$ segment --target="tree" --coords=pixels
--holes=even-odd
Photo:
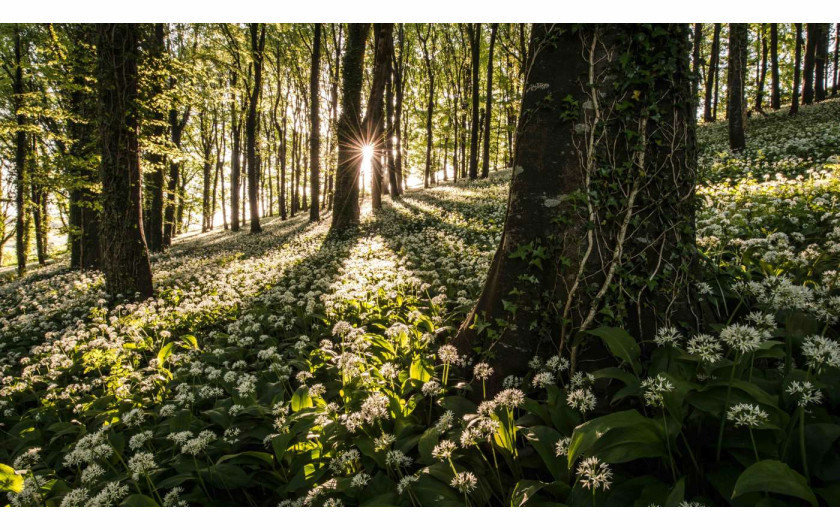
[[[375,53],[373,75],[365,120],[366,140],[372,148],[371,165],[371,204],[374,211],[381,209],[381,203],[383,180],[383,159],[385,143],[384,138],[384,96],[386,80],[390,73],[391,60],[389,46],[389,42],[393,29],[393,23],[382,23],[376,25]]]
[[[489,386],[498,390],[503,376],[524,373],[533,354],[568,356],[574,371],[598,366],[597,344],[586,340],[587,331],[598,325],[623,325],[637,339],[650,340],[659,324],[697,325],[690,308],[692,278],[696,257],[693,196],[696,160],[689,33],[686,25],[588,25],[534,24],[529,51],[530,62],[516,142],[517,171],[512,178],[503,235],[479,300],[453,340],[460,352],[475,351],[494,360],[495,374]],[[628,291],[640,295],[631,300]]]
[[[795,59],[793,81],[792,99],[789,114],[793,115],[797,113],[799,108],[800,90],[801,65],[802,49],[803,42],[802,35],[802,24],[796,22],[795,27]]]
[[[26,271],[27,259],[29,251],[30,207],[27,197],[29,189],[29,177],[27,169],[27,160],[29,156],[29,143],[26,129],[28,120],[25,111],[24,61],[29,52],[24,49],[26,45],[23,39],[19,25],[15,23],[13,27],[14,37],[14,72],[12,78],[12,88],[13,110],[16,119],[14,164],[15,172],[15,192],[16,224],[15,228],[16,244],[17,271],[19,276],[23,276]]]
[[[166,128],[168,124],[164,108],[164,95],[166,88],[166,57],[165,40],[166,28],[164,23],[154,24],[152,35],[145,48],[150,72],[148,100],[150,109],[148,119],[148,131],[151,141],[161,145],[165,143]],[[148,170],[146,174],[146,188],[151,196],[149,209],[147,241],[150,252],[158,252],[164,249],[163,238],[164,225],[163,221],[164,207],[164,154],[159,147],[148,150]]]
[[[472,116],[470,128],[469,179],[476,179],[478,175],[478,153],[479,131],[479,71],[481,44],[481,23],[467,24],[471,56],[471,88],[472,92],[471,107]]]
[[[320,54],[321,38],[321,24],[315,22],[312,52],[310,83],[310,185],[311,189],[310,216],[310,221],[319,221],[319,182],[320,178],[319,167],[320,142],[319,95]]]
[[[747,24],[729,24],[729,54],[727,78],[727,113],[730,149],[734,151],[745,149],[745,135],[744,131],[745,111],[745,104],[744,100],[747,56]]]
[[[106,292],[112,295],[131,296],[138,292],[145,299],[153,294],[152,275],[142,222],[142,184],[138,143],[137,59],[138,53],[137,24],[97,24],[99,102],[100,174],[102,182],[101,250]]]
[[[781,105],[781,91],[779,65],[779,54],[778,23],[770,23],[770,46],[771,68],[771,109],[778,110]]]
[[[435,77],[431,57],[429,46],[430,38],[432,49],[434,47],[436,34],[433,30],[433,24],[427,24],[426,32],[423,35],[418,26],[417,35],[423,51],[423,57],[426,68],[428,94],[427,99],[426,122],[426,144],[424,174],[424,188],[429,188],[432,176],[431,160],[432,156],[433,136],[433,117],[435,102]],[[434,54],[434,48],[430,51]]]
[[[250,214],[250,234],[258,233],[262,231],[260,224],[259,199],[259,169],[257,151],[257,111],[261,93],[262,79],[263,54],[265,43],[265,24],[249,24],[251,48],[251,57],[253,64],[253,77],[251,89],[248,97],[249,107],[245,125],[248,187],[248,195]]]
[[[814,23],[808,23],[806,26],[807,39],[805,49],[803,72],[802,105],[808,105],[814,103],[815,91],[814,83],[815,79],[817,48],[820,41],[820,24]]]
[[[338,162],[332,223],[330,229],[333,233],[343,231],[358,224],[359,220],[359,201],[358,179],[362,160],[361,107],[361,94],[363,78],[364,56],[367,37],[370,30],[370,24],[348,24],[347,41],[341,69],[343,73],[342,86],[342,110],[337,129],[338,143]]]
[[[768,46],[764,24],[760,24],[760,35],[761,57],[758,66],[757,84],[756,93],[756,111],[763,114],[764,90],[767,70]]]
[[[493,58],[498,26],[497,22],[491,25],[490,41],[488,51],[487,80],[487,85],[485,103],[485,115],[484,132],[482,164],[481,178],[487,178],[489,174],[489,163],[490,141],[492,118],[492,103],[493,81]]]
[[[722,25],[717,22],[714,26],[712,45],[705,88],[704,115],[704,120],[706,123],[715,121],[715,116],[713,113],[713,98],[717,81],[719,65],[720,49],[720,36]]]
[[[830,25],[822,23],[817,25],[818,31],[814,62],[815,67],[814,96],[815,101],[823,101],[827,96],[826,77],[829,53],[829,37]]]

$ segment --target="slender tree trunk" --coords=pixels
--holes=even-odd
[[[29,154],[29,144],[26,132],[27,120],[23,111],[25,90],[24,85],[23,59],[24,51],[19,26],[14,24],[14,39],[15,67],[13,84],[14,108],[17,129],[15,133],[15,170],[16,248],[17,270],[19,277],[25,274],[29,250],[30,212],[29,202],[27,198],[30,180],[27,170],[27,161]]]
[[[390,55],[389,42],[393,29],[393,24],[389,23],[375,25],[376,31],[374,65],[371,92],[368,103],[365,121],[368,142],[372,146],[371,169],[371,204],[374,211],[381,209],[383,178],[383,168],[382,159],[384,152],[384,95],[386,80],[390,73],[391,59]]]
[[[789,113],[790,115],[794,115],[798,112],[800,97],[800,88],[801,66],[803,40],[802,35],[802,23],[795,23],[795,42],[795,58],[793,82],[793,86],[791,106]]]
[[[236,108],[236,101],[231,101],[231,127],[232,141],[231,164],[231,230],[237,233],[240,229],[240,188],[241,166],[241,120]],[[235,73],[231,81],[231,88],[235,87],[237,83]]]
[[[766,35],[766,29],[764,24],[760,24],[760,31],[761,55],[759,73],[757,84],[756,103],[756,111],[763,114],[764,89],[765,85],[767,69],[768,49],[768,45]]]
[[[163,250],[163,235],[164,193],[165,187],[164,180],[165,156],[157,149],[151,149],[148,155],[148,171],[146,175],[146,188],[151,195],[149,214],[147,239],[149,252],[157,252]],[[166,51],[165,44],[166,24],[159,23],[154,25],[153,37],[148,45],[148,60],[154,70],[150,76],[150,90],[149,97],[151,101],[159,101],[166,88],[166,78],[164,65],[166,61]],[[166,134],[166,116],[159,105],[151,105],[149,133],[163,145]]]
[[[816,57],[818,45],[820,38],[820,25],[816,23],[809,23],[806,25],[807,33],[807,39],[804,58],[803,75],[802,104],[807,105],[814,103],[815,94],[815,85],[814,85],[816,66]]]
[[[493,58],[498,24],[494,22],[491,26],[490,41],[488,51],[487,80],[487,85],[484,118],[484,133],[482,163],[481,178],[487,178],[489,175],[489,162],[490,142],[492,118],[493,65]]]
[[[120,295],[131,297],[138,292],[143,299],[153,295],[152,275],[142,222],[142,185],[138,142],[137,59],[139,54],[136,24],[98,24],[98,76],[100,89],[99,106],[99,131],[101,151],[102,204],[101,233],[102,268],[105,276],[105,289],[111,296]]]
[[[254,234],[262,232],[260,224],[259,199],[259,169],[257,149],[257,115],[259,102],[261,94],[263,55],[266,28],[264,24],[249,24],[254,77],[249,102],[249,108],[246,120],[247,177],[247,187],[250,210],[250,233]]]
[[[394,37],[392,31],[388,40],[389,55],[391,58],[391,71],[386,80],[385,94],[386,114],[386,133],[385,156],[388,178],[390,195],[392,200],[397,200],[400,195],[396,172],[396,166],[394,152],[396,148],[395,133],[393,89],[395,74],[394,47]]]
[[[427,86],[428,90],[426,116],[426,144],[424,174],[424,188],[429,188],[431,184],[433,136],[433,116],[435,100],[434,98],[435,78],[431,62],[430,51],[428,47],[428,41],[431,35],[432,43],[434,43],[435,36],[432,24],[427,24],[427,32],[425,36],[421,35],[418,30],[418,37],[421,42],[423,53],[424,63],[426,67],[427,79]]]
[[[331,228],[331,232],[340,232],[358,224],[360,211],[358,182],[361,163],[360,147],[362,143],[361,118],[361,94],[364,70],[364,56],[367,38],[370,28],[370,24],[348,24],[348,37],[341,69],[343,73],[342,86],[342,111],[337,130],[338,142],[338,169],[336,177],[334,205]]]
[[[310,221],[318,221],[320,217],[319,207],[320,195],[320,174],[319,170],[320,138],[320,126],[319,109],[320,105],[319,90],[320,58],[321,24],[315,23],[314,28],[313,49],[312,53],[310,83],[310,187],[311,191],[310,212]]]
[[[747,47],[747,24],[733,23],[729,25],[729,50],[727,88],[727,117],[729,124],[729,142],[731,151],[737,151],[745,148],[745,142],[744,123],[745,119],[744,88],[744,83],[746,75]]]
[[[781,106],[781,94],[778,49],[778,23],[770,23],[770,46],[771,68],[771,109],[778,110]]]
[[[829,50],[829,36],[830,24],[821,23],[816,25],[818,28],[818,34],[815,52],[815,72],[814,93],[815,101],[821,101],[825,100],[827,94],[826,85],[826,68],[828,64]]]
[[[470,135],[469,176],[471,180],[476,179],[478,175],[478,154],[479,132],[479,74],[481,43],[481,23],[467,25],[470,40],[471,60],[471,71],[472,77],[471,81],[472,99],[471,103],[472,117]]]
[[[397,188],[399,194],[403,193],[403,183],[405,179],[403,171],[403,158],[402,154],[403,148],[403,133],[402,128],[404,87],[403,82],[404,63],[405,31],[403,24],[398,24],[398,35],[400,43],[399,50],[399,57],[395,65],[394,77],[395,93],[395,106],[394,110],[395,118],[394,136],[395,150],[395,164]]]
[[[720,44],[720,36],[722,25],[719,23],[714,24],[713,39],[705,88],[704,121],[709,122],[715,121],[715,115],[713,112],[713,104],[716,106],[716,87],[719,68]],[[713,103],[713,95],[715,100]]]
[[[840,84],[840,69],[837,68],[840,66],[840,23],[835,24],[835,45],[834,49],[833,76],[832,96],[836,96],[838,92],[838,88]]]
[[[693,29],[693,41],[692,64],[692,74],[694,78],[694,82],[695,98],[699,89],[701,66],[701,47],[703,36],[703,23],[695,23]]]
[[[561,355],[571,360],[572,370],[598,368],[606,357],[599,342],[584,333],[606,320],[627,330],[642,344],[649,344],[658,326],[680,323],[690,329],[697,323],[690,311],[696,254],[694,224],[694,193],[696,162],[694,102],[687,25],[597,25],[533,24],[526,87],[539,87],[524,92],[521,121],[517,133],[515,160],[520,170],[512,178],[503,235],[478,302],[463,323],[453,343],[463,355],[478,351],[493,358],[495,373],[487,385],[490,392],[498,390],[505,375],[524,375],[533,356]],[[546,101],[559,102],[571,96],[582,112],[568,118]],[[680,263],[680,272],[662,266],[660,257],[666,255]],[[604,318],[602,308],[627,307],[625,314]],[[619,117],[603,110],[623,108]],[[582,202],[564,200],[571,196],[583,197]],[[604,80],[622,78],[621,86]],[[603,195],[594,190],[614,190]]]

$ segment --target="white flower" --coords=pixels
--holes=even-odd
[[[475,378],[482,381],[486,380],[494,374],[494,370],[488,363],[482,362],[475,365],[473,369],[474,374]]]
[[[129,448],[135,451],[143,446],[147,442],[153,438],[153,433],[150,429],[137,434],[131,437],[129,441]]]
[[[674,390],[674,387],[666,377],[661,374],[657,374],[654,378],[647,378],[641,382],[641,387],[644,391],[644,397],[646,405],[660,408],[664,407],[664,395]]]
[[[132,473],[132,478],[136,481],[140,479],[141,475],[146,475],[155,468],[156,465],[153,454],[148,452],[142,452],[134,455],[128,460],[128,466]]]
[[[518,408],[524,404],[525,395],[521,390],[514,388],[508,388],[500,392],[495,396],[494,400],[497,405],[510,409]]]
[[[444,345],[439,348],[438,353],[438,357],[442,363],[447,364],[459,364],[460,360],[461,360],[457,350],[454,346],[450,345]]]
[[[455,475],[450,483],[451,486],[464,494],[469,494],[477,487],[477,480],[475,476],[472,472],[460,472]]]
[[[577,469],[577,473],[580,477],[580,483],[587,489],[597,490],[599,489],[608,490],[611,485],[612,471],[606,463],[602,463],[597,457],[589,457],[580,463]]]
[[[455,443],[449,440],[443,440],[433,448],[432,455],[435,459],[442,461],[446,460],[451,458],[453,453],[457,447]]]
[[[792,381],[786,391],[792,396],[799,396],[797,402],[799,407],[807,408],[811,404],[820,404],[822,400],[822,392],[818,389],[816,389],[812,383],[807,381],[802,382],[796,381]]]
[[[572,391],[567,395],[567,403],[570,407],[579,411],[585,414],[586,412],[594,410],[596,405],[596,399],[591,390],[584,388],[579,388]]]
[[[536,388],[544,388],[555,383],[555,379],[554,375],[550,372],[538,372],[534,377],[532,381],[532,386]]]
[[[734,422],[737,427],[745,426],[751,428],[757,427],[766,422],[769,418],[768,414],[757,405],[742,403],[731,406],[727,413],[727,419]]]
[[[409,489],[413,483],[416,483],[419,479],[419,477],[412,475],[407,475],[402,477],[399,482],[397,486],[397,491],[399,495],[402,495],[405,491]]]
[[[362,488],[366,486],[371,479],[371,476],[363,472],[361,472],[355,475],[354,475],[351,481],[351,487],[358,488]]]
[[[184,490],[180,487],[175,487],[166,494],[163,499],[163,507],[183,507],[187,506],[187,502],[180,499],[180,495]]]
[[[422,394],[427,397],[433,397],[440,393],[441,385],[436,381],[432,380],[423,384],[421,390]]]
[[[113,506],[122,500],[129,492],[128,486],[120,484],[119,482],[110,482],[96,495],[87,502],[85,506]]]
[[[720,334],[721,340],[731,348],[742,354],[746,354],[751,353],[758,349],[762,340],[761,335],[758,330],[750,326],[739,324],[733,324],[725,327]]]
[[[413,459],[405,455],[402,451],[394,449],[389,451],[386,454],[386,464],[387,466],[396,468],[401,467],[406,467],[412,463]]]
[[[711,335],[703,334],[698,334],[689,339],[687,346],[687,352],[691,355],[698,356],[704,363],[713,364],[721,360],[722,356],[722,347],[719,341]]]
[[[556,456],[560,457],[568,455],[569,446],[571,441],[571,437],[565,437],[558,440],[556,444],[555,449]]]
[[[671,346],[676,347],[681,336],[680,332],[675,327],[664,327],[658,329],[654,338],[654,342],[659,346]]]
[[[819,374],[825,366],[837,368],[840,367],[840,343],[828,338],[820,336],[810,336],[804,340],[802,347],[802,353],[806,360],[807,366]]]

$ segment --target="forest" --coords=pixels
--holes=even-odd
[[[525,506],[840,507],[840,23],[177,23],[0,23],[0,506],[254,506]]]

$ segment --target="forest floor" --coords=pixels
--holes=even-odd
[[[285,221],[266,218],[261,235],[217,231],[180,237],[168,251],[152,257],[156,298],[108,304],[100,273],[68,271],[62,261],[0,286],[0,463],[23,471],[0,477],[12,484],[8,499],[14,505],[207,505],[348,504],[465,505],[594,502],[574,481],[571,466],[558,457],[563,440],[584,419],[573,410],[559,419],[538,408],[557,400],[554,383],[518,382],[528,392],[524,406],[530,411],[510,425],[501,417],[489,435],[468,398],[482,388],[471,367],[480,359],[446,359],[445,345],[479,294],[502,232],[510,171],[501,171],[482,181],[451,184],[411,192],[376,215],[366,215],[357,231],[341,239],[326,238],[329,218],[313,224],[304,215]],[[702,288],[724,323],[731,284],[749,281],[771,293],[761,278],[785,277],[794,285],[821,284],[827,289],[812,295],[809,310],[835,324],[840,307],[832,298],[840,247],[840,101],[806,107],[793,119],[781,112],[749,120],[747,152],[734,157],[727,152],[725,123],[700,127],[698,241],[705,261]],[[642,496],[618,487],[616,496],[597,500],[615,504],[664,503],[674,496],[654,489]],[[702,502],[717,503],[724,494],[707,493]],[[482,437],[495,440],[481,450]]]

